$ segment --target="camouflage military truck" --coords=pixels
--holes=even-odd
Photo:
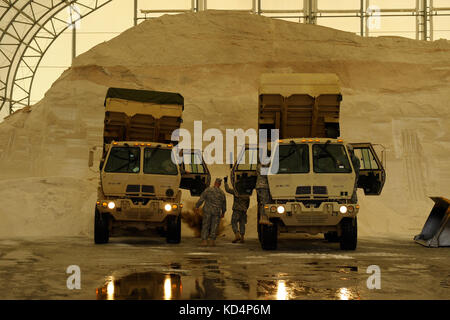
[[[100,182],[95,210],[95,243],[107,243],[110,236],[121,235],[131,232],[132,235],[145,234],[148,229],[156,229],[166,236],[167,243],[179,243],[181,238],[181,188],[190,190],[191,195],[198,196],[210,183],[210,175],[200,153],[193,150],[181,150],[180,156],[193,161],[185,161],[180,165],[173,161],[172,153],[175,141],[171,141],[173,130],[178,129],[182,121],[182,112],[184,108],[184,99],[180,94],[175,93],[115,88],[110,88],[107,92],[105,100],[104,139],[100,164]],[[94,157],[94,150],[90,150],[89,166],[93,167]]]
[[[270,144],[270,162],[267,166],[269,174],[262,177],[258,166],[242,160],[258,157],[258,147],[246,146],[241,153],[233,167],[231,176],[235,189],[249,195],[256,186],[258,199],[258,234],[263,249],[276,249],[279,233],[293,233],[324,234],[326,239],[332,242],[340,242],[340,248],[344,250],[355,250],[357,245],[357,215],[360,207],[356,200],[356,188],[363,188],[365,195],[380,195],[385,181],[385,171],[371,143],[347,143],[340,139],[339,112],[342,97],[337,76],[333,74],[264,74],[261,78],[259,90],[259,104],[258,121],[259,129],[279,129],[279,141]],[[355,168],[355,157],[359,159],[361,169]],[[348,149],[353,149],[354,155],[352,159]]]

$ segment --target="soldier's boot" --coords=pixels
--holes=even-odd
[[[244,235],[242,234],[240,239],[240,243],[244,243],[245,242],[244,239]]]
[[[239,233],[235,233],[235,239],[231,242],[233,243],[237,243],[241,238],[240,239],[240,234]]]
[[[207,240],[202,240],[200,244],[200,246],[204,247],[208,245]]]
[[[209,240],[208,244],[210,245],[208,246],[215,247],[216,245],[215,240],[211,240],[213,239]]]

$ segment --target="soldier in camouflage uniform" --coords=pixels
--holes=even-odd
[[[258,199],[258,203],[260,203],[263,205],[270,202],[270,192],[267,175],[261,174],[261,168],[262,168],[261,164],[258,164],[256,171],[257,175],[257,178],[255,188],[257,192]]]
[[[228,177],[224,177],[225,187],[226,192],[233,195],[233,205],[232,209],[233,211],[231,221],[232,229],[235,235],[235,239],[231,242],[235,243],[239,241],[244,244],[245,226],[247,222],[247,211],[249,206],[250,200],[250,195],[241,195],[234,189],[229,187],[227,181]]]
[[[226,210],[226,198],[224,192],[220,188],[221,183],[221,179],[217,178],[215,182],[213,187],[209,187],[204,190],[195,206],[195,210],[198,211],[198,209],[204,202],[202,224],[201,237],[202,241],[201,245],[203,246],[207,245],[207,241],[209,238],[209,243],[211,246],[215,246],[216,234],[219,224],[221,218],[223,218]]]
[[[261,164],[258,164],[256,171],[257,175],[257,178],[255,188],[257,193],[258,205],[258,211],[259,213],[264,212],[264,205],[268,203],[270,203],[271,199],[270,192],[267,175],[261,174],[261,170],[262,168]],[[259,219],[259,214],[258,217]]]
[[[354,152],[354,149],[352,145],[347,145],[347,150],[348,148],[349,153],[355,172],[356,175],[354,189],[351,200],[353,204],[358,202],[357,195],[357,184],[359,176],[360,166],[360,161],[356,156]]]

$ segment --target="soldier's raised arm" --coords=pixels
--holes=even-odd
[[[226,177],[224,178],[224,183],[225,191],[230,194],[235,195],[235,190],[232,188],[228,186],[227,179],[225,179],[226,178],[228,177]]]

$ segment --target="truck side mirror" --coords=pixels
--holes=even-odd
[[[93,166],[94,158],[94,151],[92,150],[90,150],[89,153],[88,166],[91,167]]]

